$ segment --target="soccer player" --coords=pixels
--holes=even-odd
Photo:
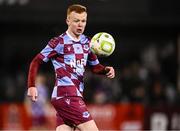
[[[74,129],[77,129],[81,131],[99,131],[95,123],[87,109],[87,108],[83,100],[83,92],[84,86],[83,81],[83,77],[86,65],[89,65],[93,73],[104,75],[110,78],[114,78],[115,74],[113,67],[101,65],[98,60],[96,55],[91,52],[89,48],[90,39],[87,36],[83,35],[85,28],[87,20],[87,14],[86,7],[78,4],[75,4],[68,7],[67,12],[67,17],[66,22],[68,26],[68,30],[61,35],[50,40],[47,45],[40,53],[35,56],[30,65],[29,73],[28,78],[28,95],[32,101],[37,101],[38,94],[37,90],[35,86],[35,78],[39,67],[41,63],[51,60],[55,70],[56,78],[55,86],[52,93],[52,98],[51,102],[57,112],[57,124],[56,131],[70,131]]]

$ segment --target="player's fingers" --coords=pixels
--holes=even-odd
[[[29,96],[27,97],[31,97],[30,98],[33,102],[37,101],[37,93],[33,93],[35,94],[31,93],[26,94]]]
[[[109,68],[109,71],[106,75],[108,76],[112,74],[114,74],[114,72],[113,68]]]
[[[28,91],[27,94],[28,97],[32,97],[33,96],[32,92]]]
[[[114,78],[115,76],[115,75],[114,71],[110,71],[107,75],[108,78]]]
[[[110,75],[111,73],[112,72],[110,67],[106,67],[105,70],[107,71],[106,75]]]
[[[33,102],[33,96],[31,94],[27,93],[27,95]]]
[[[113,74],[111,74],[106,77],[110,78],[114,78],[115,75]]]
[[[31,98],[31,100],[35,102],[36,100],[37,102],[37,96],[33,95]]]
[[[112,73],[109,71],[109,72],[105,74],[108,76]]]

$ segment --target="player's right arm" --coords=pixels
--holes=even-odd
[[[35,79],[37,75],[39,67],[43,62],[48,62],[49,60],[50,59],[54,57],[58,54],[58,50],[60,50],[61,46],[58,46],[58,44],[60,41],[60,39],[58,38],[54,38],[49,41],[47,46],[37,55],[36,56],[32,61],[30,65],[28,76],[28,89],[27,94],[31,99],[33,101],[37,101],[38,93],[37,89],[35,85]]]
[[[30,65],[28,77],[28,88],[29,86],[27,94],[31,99],[33,101],[37,101],[38,92],[36,87],[35,86],[35,80],[40,64],[44,63],[43,62],[42,57],[41,59],[41,54],[38,54],[32,61]]]

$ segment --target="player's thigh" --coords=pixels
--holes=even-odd
[[[73,131],[73,129],[69,126],[65,124],[61,124],[63,125],[60,125],[56,127],[56,131]]]
[[[99,131],[97,127],[95,122],[93,121],[95,120],[92,120],[88,121],[84,123],[80,124],[77,126],[80,130],[81,131]]]

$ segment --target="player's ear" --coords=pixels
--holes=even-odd
[[[69,21],[67,18],[66,20],[67,26],[69,22]]]
[[[67,17],[66,20],[67,25],[69,25],[69,17]]]

